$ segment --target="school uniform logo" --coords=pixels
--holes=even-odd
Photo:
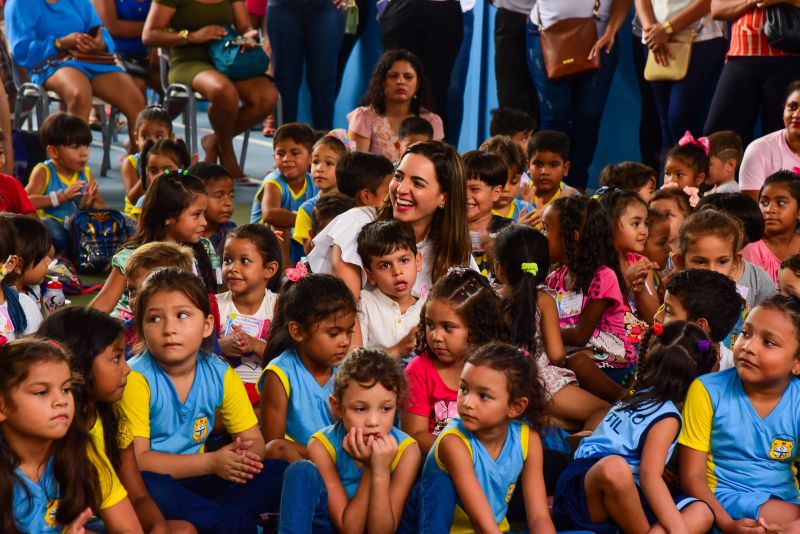
[[[779,461],[783,461],[791,458],[793,451],[793,443],[790,437],[788,440],[785,436],[783,437],[779,437],[773,440],[769,454],[772,459]]]
[[[195,421],[193,429],[193,437],[194,441],[199,443],[204,441],[208,433],[209,422],[207,417],[201,417]]]
[[[505,503],[507,504],[509,503],[511,499],[516,486],[516,484],[512,482],[509,487],[506,494],[505,499]]]
[[[52,528],[56,528],[58,526],[56,518],[57,510],[58,510],[59,500],[56,499],[49,502],[45,511],[45,515],[44,520],[47,525]]]

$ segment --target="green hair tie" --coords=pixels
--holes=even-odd
[[[530,263],[522,263],[521,268],[522,272],[530,274],[535,277],[538,273],[538,264],[534,262]]]

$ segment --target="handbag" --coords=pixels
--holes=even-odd
[[[770,45],[784,51],[796,54],[800,54],[800,8],[789,5],[784,3],[770,6],[766,10],[766,21],[764,27],[765,36]]]
[[[211,60],[218,71],[232,80],[240,80],[264,75],[269,67],[269,59],[261,47],[257,47],[245,50],[240,43],[242,38],[232,26],[224,26],[228,34],[216,41],[209,42],[208,49]]]
[[[146,56],[128,54],[116,53],[117,63],[131,76],[146,78],[151,75],[150,63]]]
[[[541,47],[546,69],[548,80],[556,81],[599,70],[601,66],[599,54],[589,61],[588,55],[598,39],[597,26],[597,18],[601,0],[595,0],[592,16],[563,19],[553,24],[546,29],[542,27],[540,12],[537,4],[537,13]]]
[[[660,81],[678,81],[682,80],[686,77],[691,59],[692,46],[698,32],[693,29],[687,28],[677,32],[672,35],[666,45],[672,57],[669,60],[668,64],[665,66],[658,63],[652,50],[649,51],[647,60],[644,71],[644,79],[651,82]]]

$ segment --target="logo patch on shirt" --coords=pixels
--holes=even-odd
[[[193,429],[193,437],[194,441],[199,443],[204,441],[208,433],[209,422],[207,417],[201,417],[195,421]]]
[[[793,451],[793,442],[789,439],[776,438],[772,442],[769,456],[773,459],[779,461],[783,461],[791,458]]]
[[[48,504],[45,513],[44,522],[50,527],[54,528],[58,526],[57,523],[56,516],[59,504],[59,500],[51,500]]]
[[[505,502],[508,504],[509,503],[511,499],[516,486],[516,484],[512,482],[509,487],[506,494],[505,498]]]

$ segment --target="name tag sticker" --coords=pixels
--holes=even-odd
[[[568,292],[570,293],[558,294],[556,300],[560,319],[572,317],[580,314],[582,309],[583,300],[583,296],[582,292]]]

